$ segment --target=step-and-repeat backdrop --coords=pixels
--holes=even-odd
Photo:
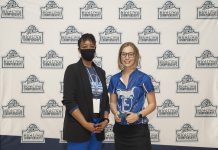
[[[217,117],[218,93],[218,0],[168,0],[95,0],[91,1],[85,0],[13,0],[0,0],[0,7],[0,102],[0,133],[2,142],[5,137],[19,137],[19,144],[32,143],[47,143],[45,138],[58,139],[58,143],[66,143],[62,138],[62,128],[65,108],[62,104],[63,84],[64,71],[69,64],[77,62],[80,57],[77,47],[77,41],[83,33],[91,33],[95,35],[97,42],[97,53],[94,60],[96,64],[104,69],[107,74],[107,83],[111,76],[119,71],[117,65],[118,50],[122,43],[129,41],[134,42],[140,50],[141,56],[141,62],[137,67],[142,71],[148,74],[151,78],[155,88],[157,103],[157,108],[148,118],[152,144],[159,145],[170,145],[196,147],[205,147],[218,148],[218,121]],[[112,115],[106,131],[106,138],[104,143],[114,143],[112,128],[114,122]],[[1,146],[6,150],[8,143],[1,142]]]

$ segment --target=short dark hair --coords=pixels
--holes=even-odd
[[[81,36],[81,37],[78,41],[78,46],[80,49],[80,43],[83,41],[89,40],[90,41],[95,45],[96,45],[96,41],[94,35],[89,33],[86,33]]]

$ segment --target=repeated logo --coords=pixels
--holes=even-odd
[[[63,139],[63,131],[60,131],[60,138],[59,143],[66,143],[68,142]]]
[[[123,7],[124,8],[119,8],[119,19],[141,19],[141,8],[137,8],[136,6],[132,1],[128,1]]]
[[[77,31],[77,29],[73,26],[69,26],[66,30],[65,32],[61,32],[60,35],[60,44],[77,44],[78,42],[78,41],[82,35],[82,33]]]
[[[157,60],[158,60],[158,64],[157,69],[178,69],[179,67],[179,57],[175,57],[175,56],[172,51],[168,50],[166,51],[165,51],[162,57],[158,57]]]
[[[160,33],[155,31],[155,29],[151,26],[147,26],[144,30],[143,32],[139,32],[138,35],[138,44],[160,44]]]
[[[180,8],[176,8],[172,1],[167,1],[163,6],[162,8],[158,8],[158,19],[180,19]]]
[[[23,17],[23,7],[19,7],[17,3],[13,0],[10,0],[7,4],[6,6],[2,6],[1,9],[1,18],[13,18],[22,19]]]
[[[197,8],[197,18],[200,19],[218,19],[218,7],[215,7],[213,3],[210,1],[206,1],[201,7]]]
[[[64,86],[63,88],[64,84],[63,82],[60,82],[60,93],[63,93]]]
[[[24,81],[21,82],[22,86],[22,93],[44,93],[44,89],[43,88],[44,82],[39,81],[37,77],[35,75],[31,75],[26,79],[28,80]]]
[[[199,32],[195,32],[193,28],[192,27],[187,25],[187,26],[184,27],[183,31],[179,32],[177,32],[177,44],[199,44]]]
[[[8,105],[4,106],[2,106],[2,110],[3,112],[2,117],[5,118],[17,118],[24,117],[24,106],[20,106],[20,104],[16,101],[18,100],[13,99],[9,101]]]
[[[44,118],[62,118],[63,116],[63,106],[59,106],[55,100],[49,100],[47,104],[45,106],[41,106],[41,117]]]
[[[108,26],[105,30],[104,32],[100,32],[99,34],[100,38],[99,43],[102,44],[121,44],[121,33],[117,32],[115,28],[112,26]]]
[[[156,130],[153,125],[149,124],[148,124],[150,132],[150,136],[151,142],[160,142],[159,133],[160,135],[160,130]]]
[[[102,19],[102,8],[98,8],[96,4],[92,1],[90,1],[82,8],[80,8],[80,19]]]
[[[176,141],[179,142],[194,142],[198,141],[198,130],[194,130],[190,124],[186,123],[187,124],[184,124],[180,130],[176,130]]]
[[[51,50],[46,54],[46,55],[45,57],[41,57],[41,68],[50,69],[62,69],[63,67],[63,57],[59,57],[56,53],[55,51]]]
[[[151,79],[152,83],[154,87],[155,93],[160,93],[160,82],[156,81],[153,77],[154,76],[149,75],[149,76]]]
[[[98,67],[102,68],[102,57],[99,57],[96,55],[93,60],[93,61]]]
[[[43,44],[43,32],[39,32],[37,28],[33,25],[30,25],[26,31],[25,32],[21,32],[21,43],[28,44]]]
[[[171,101],[173,100],[167,99],[166,99],[161,106],[157,106],[157,117],[179,117],[179,106],[175,106],[173,102]]]
[[[218,68],[218,57],[214,57],[214,56],[211,51],[207,50],[205,50],[201,55],[200,57],[196,57],[196,68]]]
[[[217,106],[213,106],[212,102],[208,99],[204,99],[199,106],[195,106],[196,111],[195,116],[196,117],[217,117]]]
[[[63,13],[62,15],[63,9],[62,7],[58,7],[58,5],[53,1],[49,1],[46,5],[45,7],[41,7],[40,10],[41,8],[41,17],[39,18],[44,19],[63,19]]]
[[[193,78],[189,75],[185,75],[182,79],[182,80],[177,82],[177,91],[175,92],[180,93],[198,93],[198,82],[193,80]]]
[[[26,130],[22,130],[22,131],[21,143],[45,143],[44,134],[44,130],[40,130],[37,126],[36,124],[30,124],[27,128]]]
[[[20,57],[16,51],[14,50],[10,50],[6,56],[4,57],[2,57],[2,68],[24,68],[24,57]]]
[[[114,139],[113,126],[112,124],[108,124],[106,128],[105,129],[105,141],[104,139],[103,143],[114,143]]]

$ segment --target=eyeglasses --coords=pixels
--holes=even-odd
[[[134,52],[124,53],[126,52],[121,52],[121,57],[124,58],[128,55],[129,58],[134,58],[135,57],[135,53]]]

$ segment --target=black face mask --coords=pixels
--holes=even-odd
[[[95,55],[95,49],[80,49],[80,51],[82,58],[88,61],[92,61]]]

